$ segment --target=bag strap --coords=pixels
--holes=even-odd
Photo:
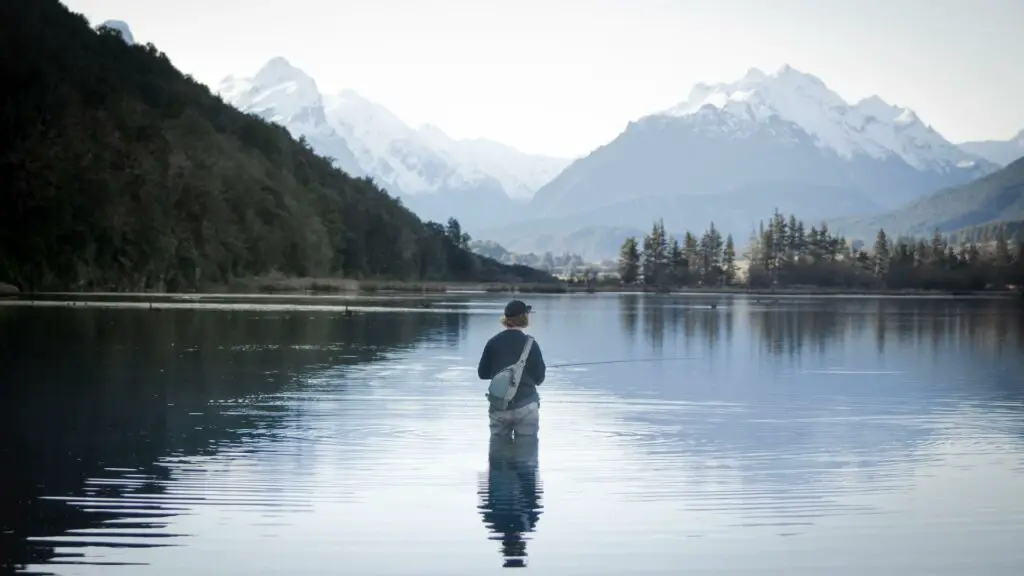
[[[527,341],[518,361],[512,367],[514,378],[514,386],[518,386],[519,382],[520,381],[530,352],[534,341],[532,337],[527,336]]]
[[[531,351],[534,340],[531,336],[527,336],[527,341],[521,354],[517,362],[517,364],[524,366],[527,361],[530,351]]]

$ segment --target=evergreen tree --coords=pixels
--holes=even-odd
[[[879,279],[883,279],[888,271],[890,256],[890,250],[887,236],[883,229],[879,229],[874,246],[874,273]]]
[[[1009,264],[1011,262],[1012,258],[1010,254],[1009,246],[1005,227],[1000,227],[997,233],[995,243],[995,262],[999,265]]]
[[[797,220],[795,226],[792,231],[792,235],[797,259],[802,260],[806,257],[807,241],[803,220]]]
[[[880,228],[872,250],[865,250],[863,243],[850,244],[842,235],[831,235],[826,222],[813,226],[805,236],[802,222],[794,217],[783,217],[776,211],[765,227],[763,223],[753,233],[747,252],[746,282],[753,287],[764,287],[776,283],[780,285],[808,285],[867,288],[882,285],[892,288],[951,289],[982,289],[986,286],[1018,285],[1024,282],[1024,247],[1019,246],[1024,230],[1018,225],[1014,243],[1005,242],[1005,249],[999,246],[1000,226],[985,225],[996,242],[987,244],[964,243],[960,250],[955,250],[946,237],[929,241],[924,238],[892,237]],[[731,237],[721,242],[721,235],[712,223],[699,240],[690,232],[685,232],[683,246],[678,249],[683,255],[696,254],[688,263],[689,280],[711,285],[736,282],[735,266],[736,248]],[[671,241],[668,251],[671,284],[679,286],[676,243]],[[960,235],[967,239],[974,231],[960,231]],[[648,241],[659,234],[652,232]],[[941,250],[939,258],[932,255]]]
[[[722,252],[724,244],[720,233],[712,222],[709,227],[702,236],[698,246],[699,258],[701,265],[701,276],[702,282],[706,285],[713,285],[717,284],[721,281],[722,271]]]
[[[700,262],[698,242],[696,236],[687,230],[684,235],[683,246],[683,254],[688,263],[688,282],[694,281],[694,276],[699,277],[703,274]]]
[[[677,287],[687,285],[689,281],[689,263],[680,244],[674,236],[669,244],[669,266],[672,285]]]
[[[626,284],[632,284],[636,282],[638,278],[640,266],[640,254],[636,239],[635,237],[627,237],[621,247],[618,262],[618,273],[622,282]]]
[[[667,279],[668,265],[668,243],[663,221],[659,220],[653,224],[651,232],[643,239],[642,266],[645,284],[653,286],[663,285]]]
[[[735,246],[731,233],[726,239],[723,257],[723,277],[725,285],[732,285],[736,279],[736,257]]]

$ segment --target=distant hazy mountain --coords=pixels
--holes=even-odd
[[[419,138],[447,156],[470,178],[475,174],[487,174],[499,181],[507,195],[514,199],[529,200],[539,188],[550,181],[569,164],[570,160],[539,155],[526,154],[504,144],[486,139],[454,140],[437,127],[429,124],[420,127],[417,131]]]
[[[834,219],[829,221],[832,230],[846,235],[851,238],[860,238],[868,241],[874,238],[879,228],[884,229],[890,236],[903,234],[907,235],[930,236],[937,227],[943,234],[996,221],[1024,220],[1024,157],[1001,170],[966,185],[944,189],[916,200],[897,209],[870,216]]]
[[[543,238],[566,237],[583,228],[610,227],[647,229],[652,219],[662,217],[678,226],[693,227],[703,220],[714,219],[723,231],[746,237],[751,223],[765,217],[765,206],[796,213],[806,219],[843,214],[863,214],[897,206],[936,189],[966,183],[999,167],[960,149],[918,118],[914,111],[893,106],[876,96],[850,105],[815,77],[785,65],[770,75],[754,68],[735,84],[696,85],[686,102],[630,123],[619,137],[573,163],[535,194],[528,211],[538,220],[504,230],[485,230],[480,233],[518,251],[524,243],[535,250],[546,249]],[[583,246],[551,246],[547,248],[583,251]]]
[[[961,143],[959,147],[969,153],[983,158],[997,164],[1005,166],[1020,158],[1024,157],[1024,129],[1011,139],[1006,141],[997,141],[993,140]]]
[[[225,100],[241,109],[257,113],[284,126],[296,136],[303,134],[318,153],[336,158],[339,167],[354,174],[370,176],[394,194],[402,196],[404,202],[423,218],[443,221],[454,215],[471,233],[480,226],[492,224],[529,199],[535,190],[568,164],[568,160],[529,155],[495,142],[484,140],[454,140],[435,127],[411,128],[387,109],[350,90],[331,95],[323,95],[312,78],[283,58],[273,58],[251,78],[227,77],[218,89]]]
[[[537,227],[535,235],[517,235],[513,229],[503,236],[500,232],[496,235],[510,238],[512,244],[509,249],[514,252],[542,254],[549,251],[555,254],[571,253],[578,254],[588,262],[598,262],[610,259],[617,259],[623,241],[628,237],[641,238],[650,231],[650,225],[645,229],[625,227],[591,226],[564,231],[555,226],[544,227],[543,223]]]
[[[628,236],[641,235],[649,231],[654,220],[662,218],[669,233],[680,234],[689,231],[699,235],[712,223],[725,234],[732,233],[738,244],[744,245],[761,220],[767,220],[776,208],[786,213],[795,213],[809,224],[838,213],[873,213],[883,209],[882,205],[855,191],[827,186],[780,180],[746,185],[722,193],[640,197],[596,208],[567,217],[541,219],[483,230],[477,235],[481,238],[493,239],[512,251],[542,253],[549,250],[558,253],[565,251],[581,254],[588,261],[615,258],[622,241]],[[636,224],[632,226],[617,226],[606,224],[620,219]]]

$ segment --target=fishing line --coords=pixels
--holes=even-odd
[[[677,361],[680,360],[694,360],[699,359],[696,357],[664,357],[660,358],[649,358],[625,359],[602,361],[597,361],[548,365],[547,368],[558,368],[582,366],[623,363],[646,362]]]

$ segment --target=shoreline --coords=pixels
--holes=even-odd
[[[456,294],[546,294],[557,295],[631,294],[710,296],[721,295],[765,298],[798,296],[865,297],[923,297],[1022,298],[1024,294],[1018,290],[983,290],[979,291],[864,289],[852,289],[832,287],[798,286],[769,288],[723,287],[686,287],[674,289],[658,289],[641,286],[553,284],[512,284],[500,283],[363,281],[326,279],[290,279],[269,284],[246,283],[247,289],[239,290],[240,286],[212,287],[200,292],[123,292],[77,291],[9,292],[0,295],[0,303],[16,301],[24,303],[32,301],[44,302],[93,300],[150,303],[225,302],[259,302],[305,300],[326,303],[333,302],[436,298]]]
[[[598,293],[628,293],[677,295],[716,294],[762,296],[830,296],[845,297],[868,296],[945,297],[992,297],[1009,298],[1020,297],[1021,293],[1015,290],[934,290],[912,289],[857,289],[798,286],[774,288],[749,288],[734,286],[736,287],[689,287],[667,290],[652,289],[641,287],[620,287],[591,290]],[[570,288],[569,292],[584,292],[583,288],[575,290]]]

